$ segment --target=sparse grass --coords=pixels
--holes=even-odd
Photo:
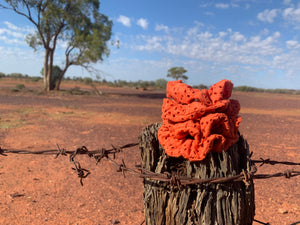
[[[75,87],[71,89],[68,91],[69,94],[74,95],[89,95],[92,93],[88,91],[81,90],[80,87]]]
[[[299,95],[300,95],[300,90],[286,89],[269,89],[259,88],[243,85],[245,86],[240,86],[234,87],[234,89],[235,91],[248,92],[268,93],[284,94]]]
[[[15,84],[17,85],[13,88],[11,88],[11,91],[14,92],[18,92],[25,89],[25,85],[23,84]]]
[[[8,129],[20,127],[26,125],[26,121],[20,118],[9,118],[11,119],[0,120],[0,129]]]
[[[269,110],[265,109],[249,108],[242,107],[241,109],[241,113],[250,114],[260,114],[264,115],[281,116],[291,116],[300,117],[300,110],[298,109],[275,109]]]

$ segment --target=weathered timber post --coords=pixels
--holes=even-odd
[[[148,179],[144,179],[144,209],[146,225],[249,225],[253,223],[255,209],[254,196],[254,186],[251,179],[248,186],[243,182],[230,182],[218,184],[197,184],[182,186],[181,189],[171,186],[167,183]],[[243,170],[250,171],[249,151],[247,142],[240,136],[238,142],[230,147],[226,152],[218,153],[210,153],[203,161],[195,162],[191,162],[181,157],[177,158],[167,156],[159,143],[157,136],[157,132],[162,123],[156,123],[145,128],[139,138],[142,161],[143,168],[158,173],[174,173],[192,178],[208,178],[227,177],[240,174]]]

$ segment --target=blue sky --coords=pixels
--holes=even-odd
[[[244,85],[266,88],[281,88],[300,89],[300,2],[293,0],[230,0],[226,1],[174,0],[102,0],[100,11],[110,17],[114,21],[112,41],[120,41],[120,49],[112,45],[110,56],[101,63],[97,63],[95,67],[101,72],[101,76],[107,80],[154,80],[166,77],[168,69],[174,66],[184,66],[188,71],[186,75],[190,78],[187,83],[192,85],[201,84],[210,85],[222,79],[231,79],[235,86]],[[33,26],[22,17],[17,15],[10,11],[0,9],[0,71],[6,73],[19,72],[34,76],[39,75],[43,62],[43,51],[34,52],[24,41],[26,35],[34,30]],[[71,67],[66,76],[90,76],[87,72],[79,67]],[[55,62],[58,66],[62,64],[63,57],[62,53],[63,43],[58,46]]]

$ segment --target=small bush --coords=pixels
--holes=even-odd
[[[85,77],[83,80],[83,82],[87,85],[89,85],[93,83],[93,82],[92,78],[88,77]]]
[[[18,84],[16,85],[16,89],[22,90],[20,89],[25,89],[25,85],[23,84]]]
[[[208,86],[201,84],[199,85],[193,85],[193,88],[200,89],[200,90],[204,89],[208,89]]]
[[[90,95],[90,92],[88,91],[81,90],[80,87],[77,86],[69,90],[69,93],[73,95]]]
[[[24,89],[25,89],[25,85],[23,84],[17,84],[14,89],[13,87],[11,90],[13,92],[18,92]]]
[[[43,78],[36,76],[32,77],[31,78],[32,83],[33,82],[37,82],[41,80]]]
[[[12,73],[7,75],[8,77],[17,78],[22,78],[23,76],[23,74],[19,73]]]
[[[164,79],[157,79],[155,82],[155,87],[160,88],[161,88],[165,89],[167,85],[168,81]]]

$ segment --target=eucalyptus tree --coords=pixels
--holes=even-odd
[[[169,69],[168,72],[167,77],[170,77],[175,79],[176,80],[180,79],[185,80],[186,80],[189,78],[184,74],[188,71],[183,67],[173,67]]]
[[[44,49],[44,64],[43,66],[44,88],[47,92],[53,89],[59,90],[62,78],[71,65],[76,65],[81,66],[92,72],[92,64],[103,60],[104,55],[108,58],[109,54],[108,42],[111,37],[112,21],[105,15],[100,12],[100,4],[99,0],[5,0],[1,0],[0,8],[11,10],[29,20],[36,28],[34,32],[26,35],[26,42],[35,50]],[[64,49],[64,65],[57,81],[54,85],[51,77],[55,53],[58,44]]]

